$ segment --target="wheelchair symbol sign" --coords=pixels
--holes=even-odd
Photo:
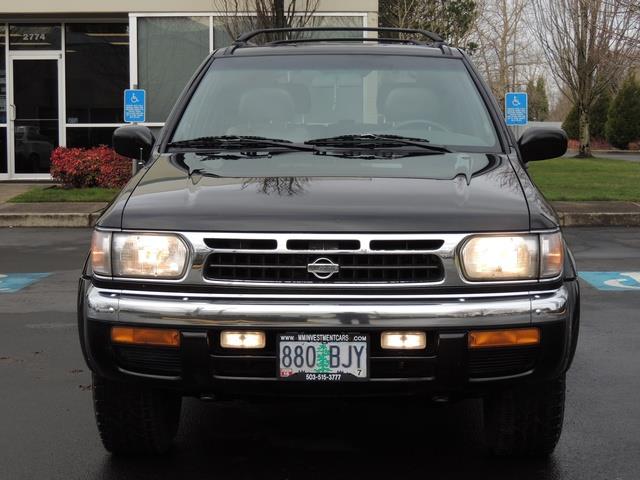
[[[591,285],[599,290],[606,291],[635,291],[640,292],[640,272],[635,272],[580,272],[579,276]]]
[[[142,123],[146,121],[146,94],[145,90],[137,89],[128,89],[124,91],[124,121],[127,123]]]
[[[508,92],[505,97],[505,120],[507,125],[526,125],[528,121],[528,97],[526,92]]]

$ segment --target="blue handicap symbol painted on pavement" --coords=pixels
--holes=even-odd
[[[640,292],[640,272],[580,272],[579,276],[591,285],[599,290],[608,291],[635,291]]]
[[[50,273],[20,273],[16,274],[0,274],[0,293],[14,293],[50,275]]]

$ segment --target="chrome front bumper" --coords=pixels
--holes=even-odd
[[[189,295],[164,292],[147,292],[98,288],[87,278],[82,278],[80,288],[79,305],[80,335],[85,358],[92,371],[117,381],[145,382],[160,388],[175,388],[187,396],[213,392],[217,395],[310,394],[385,394],[396,395],[408,393],[453,392],[464,395],[474,395],[509,382],[533,382],[556,377],[566,371],[571,361],[571,341],[577,334],[573,320],[578,293],[576,282],[570,281],[553,290],[464,295],[345,296],[317,295],[313,298],[303,298],[298,295],[273,296],[205,294]],[[416,357],[378,351],[371,347],[371,381],[346,385],[300,385],[277,381],[276,370],[275,336],[278,331],[315,330],[366,332],[375,340],[386,329],[418,329],[426,331],[430,340],[430,348]],[[469,330],[479,328],[527,326],[532,324],[541,328],[542,340],[535,365],[510,374],[475,374],[473,359],[468,353],[467,334]],[[181,345],[175,359],[177,370],[174,374],[143,371],[122,362],[110,340],[111,325],[174,327],[180,331]],[[262,355],[218,352],[216,340],[220,330],[229,327],[236,329],[258,328],[267,332],[267,347]],[[146,359],[156,362],[153,350]],[[416,368],[418,373],[407,373],[406,368]]]
[[[400,297],[339,299],[262,298],[253,296],[238,298],[201,294],[175,294],[164,292],[145,292],[97,288],[86,279],[82,314],[86,320],[133,325],[180,326],[189,327],[241,327],[245,326],[269,328],[343,328],[351,326],[378,328],[384,327],[461,328],[536,324],[569,320],[570,293],[566,285],[553,290],[544,291],[465,295],[424,295],[417,298],[409,296]]]

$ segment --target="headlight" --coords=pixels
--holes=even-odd
[[[561,273],[563,264],[563,244],[561,234],[557,232],[552,234],[508,235],[490,235],[473,237],[464,244],[461,251],[461,264],[464,277],[471,281],[499,281],[530,280],[555,277]]]
[[[93,235],[91,259],[93,271],[99,275],[122,277],[177,279],[182,277],[187,266],[188,254],[188,248],[179,236],[168,234],[157,234],[113,233],[96,231]]]
[[[187,259],[187,249],[183,241],[179,237],[172,235],[114,233],[113,237],[112,254],[114,276],[130,277],[169,278],[177,279],[183,275]]]

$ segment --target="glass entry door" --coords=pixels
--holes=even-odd
[[[9,113],[10,127],[9,137],[11,144],[12,159],[10,173],[16,177],[47,178],[49,174],[51,155],[54,149],[60,144],[61,119],[60,98],[60,55],[41,55],[17,56],[12,58],[11,73],[12,83]]]

